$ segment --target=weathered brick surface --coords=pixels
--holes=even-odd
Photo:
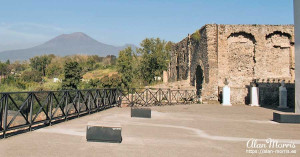
[[[218,100],[221,92],[221,87],[223,87],[225,78],[228,78],[230,87],[232,87],[232,103],[248,103],[249,97],[249,89],[250,83],[254,80],[265,80],[272,79],[289,80],[293,82],[295,65],[294,62],[294,25],[225,25],[209,24],[202,27],[198,32],[198,38],[194,38],[195,33],[175,45],[172,54],[169,73],[170,81],[183,80],[190,78],[190,85],[195,86],[196,74],[196,69],[199,64],[203,71],[204,80],[202,87],[202,98],[205,100]],[[278,85],[269,85],[270,91],[275,91]],[[268,95],[266,86],[262,85],[262,92]],[[293,91],[293,84],[289,88]],[[190,77],[188,76],[190,69]],[[189,59],[189,55],[191,55],[190,60]]]

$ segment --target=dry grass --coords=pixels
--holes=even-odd
[[[95,78],[101,79],[103,76],[108,75],[110,76],[114,74],[118,74],[117,73],[116,69],[99,69],[86,73],[87,74],[83,75],[83,79],[97,79]]]

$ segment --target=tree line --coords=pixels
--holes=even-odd
[[[154,77],[162,75],[163,70],[167,70],[172,44],[171,42],[167,42],[158,38],[147,38],[141,42],[140,47],[135,50],[129,47],[119,52],[119,57],[112,56],[102,57],[95,55],[88,56],[84,55],[77,55],[62,57],[56,56],[52,54],[48,55],[37,56],[29,59],[29,61],[16,61],[11,64],[9,60],[5,62],[0,62],[0,73],[1,79],[0,88],[0,92],[9,91],[34,90],[50,90],[73,89],[104,88],[135,88],[140,87],[154,83]],[[98,70],[100,69],[114,69],[118,72],[111,75],[105,75],[98,78],[94,78],[87,80],[83,80],[83,75],[89,72]],[[60,83],[54,83],[49,79],[58,78],[62,80]]]
[[[144,85],[148,85],[154,82],[156,76],[161,76],[164,70],[167,70],[170,58],[170,53],[172,46],[172,42],[167,42],[158,38],[147,38],[140,43],[141,47],[136,50],[136,53],[129,47],[124,50],[120,51],[118,60],[117,61],[117,67],[118,71],[121,76],[122,83],[122,87],[129,88],[137,87],[137,84]]]

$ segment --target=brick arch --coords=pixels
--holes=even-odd
[[[270,38],[275,35],[277,35],[284,36],[289,38],[290,41],[292,37],[289,33],[288,33],[280,31],[275,31],[271,33],[266,35],[266,37],[265,35],[266,40]]]
[[[237,37],[241,36],[248,39],[252,41],[254,45],[256,43],[256,39],[255,39],[254,35],[250,34],[252,33],[243,32],[245,31],[241,31],[239,32],[235,32],[230,34],[227,38],[227,40],[232,37]]]

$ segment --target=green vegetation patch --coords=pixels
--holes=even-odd
[[[200,30],[198,30],[191,35],[192,40],[197,41],[195,42],[200,42],[201,38]]]

